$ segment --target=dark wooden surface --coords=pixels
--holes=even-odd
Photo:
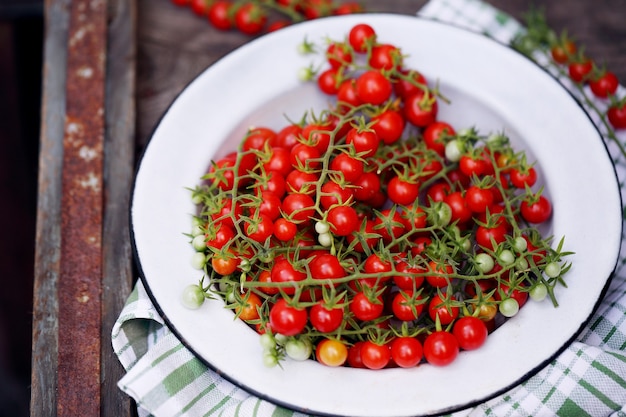
[[[101,399],[100,414],[106,416],[129,416],[133,414],[131,401],[120,392],[115,384],[123,373],[110,346],[110,330],[134,281],[128,230],[128,202],[134,167],[161,115],[180,92],[195,76],[221,57],[252,39],[234,31],[220,32],[211,27],[205,19],[194,15],[189,9],[176,8],[169,0],[108,0],[108,15],[105,119],[106,133],[103,152],[105,189],[103,202],[101,276],[92,277],[102,288],[102,309],[100,326],[102,338],[99,395]],[[57,396],[58,336],[59,325],[57,287],[60,279],[59,258],[61,214],[61,183],[63,126],[65,114],[68,10],[73,0],[47,0],[46,5],[46,26],[39,190],[33,331],[33,354],[31,416],[55,416],[67,399]],[[573,0],[566,2],[536,0],[533,5],[544,9],[549,23],[557,31],[567,30],[597,62],[605,63],[623,82],[626,78],[626,0]],[[414,14],[427,0],[364,0],[366,11]],[[489,2],[522,21],[532,2],[524,0],[490,0]],[[96,395],[76,385],[77,392],[85,396]],[[86,346],[74,346],[79,351]]]

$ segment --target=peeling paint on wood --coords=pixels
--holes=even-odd
[[[58,312],[57,416],[95,416],[100,414],[101,386],[101,325],[103,190],[104,109],[105,103],[105,62],[107,33],[106,2],[95,0],[74,0],[70,7],[66,80],[66,110],[63,155],[61,208],[61,241],[60,268],[57,288]]]

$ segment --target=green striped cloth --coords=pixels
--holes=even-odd
[[[138,282],[112,330],[113,350],[128,373],[117,383],[120,388],[137,402],[139,416],[259,416],[302,416],[302,414],[285,409],[251,395],[214,373],[188,351],[165,325],[149,298],[142,284]],[[626,416],[626,272],[621,269],[626,259],[621,258],[616,275],[599,309],[575,342],[548,366],[526,382],[504,394],[474,408],[454,413],[454,416]],[[524,27],[509,16],[480,1],[474,0],[431,0],[417,14],[464,26],[486,34],[506,43]],[[618,150],[609,145],[616,164],[621,183],[626,179],[626,164]],[[621,141],[626,142],[626,132],[619,132]],[[620,86],[619,95],[624,96],[624,88]]]

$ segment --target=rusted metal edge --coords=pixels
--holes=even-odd
[[[106,98],[106,130],[104,154],[105,203],[103,237],[103,261],[102,358],[102,400],[101,415],[105,416],[128,417],[135,414],[136,409],[129,396],[117,387],[117,383],[125,372],[112,348],[111,341],[111,331],[132,289],[133,281],[133,267],[129,228],[129,203],[135,163],[135,126],[136,40],[137,6],[135,0],[109,0],[109,17]]]
[[[59,276],[57,285],[58,315],[57,416],[100,416],[101,386],[101,319],[103,198],[103,166],[107,23],[107,0],[72,0],[70,7],[67,47],[66,106],[63,153],[61,208],[61,235]]]
[[[60,248],[61,172],[63,149],[62,143],[64,127],[67,30],[70,0],[46,0],[45,5],[45,32],[42,77],[42,99],[39,164],[38,171],[38,197],[33,298],[33,322],[31,388],[30,412],[32,417],[48,417],[56,415],[56,381],[58,334],[58,304],[56,296],[56,286],[58,281]]]

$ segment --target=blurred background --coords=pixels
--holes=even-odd
[[[0,417],[29,416],[31,351],[32,296],[36,208],[36,202],[42,58],[43,20],[43,0],[0,0],[0,289]]]

